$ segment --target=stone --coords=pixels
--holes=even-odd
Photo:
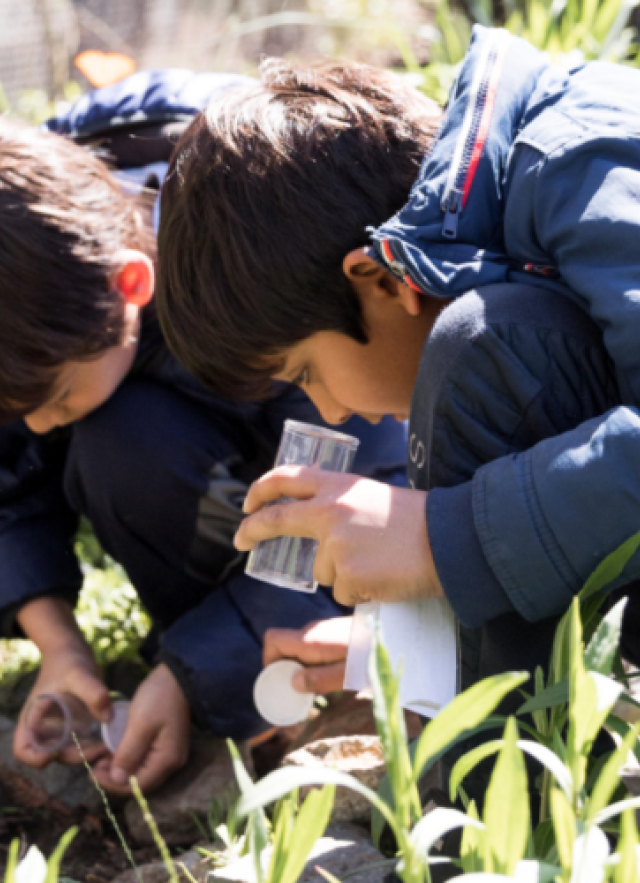
[[[367,870],[368,866],[385,861],[383,857],[373,846],[367,832],[352,824],[328,825],[325,835],[318,840],[311,851],[304,870],[297,883],[327,883],[316,869],[317,865],[340,879],[362,867],[362,872],[349,877],[350,883],[383,883],[390,866]],[[235,862],[212,872],[209,876],[209,883],[256,883],[256,877],[251,854]],[[267,847],[263,854],[263,867],[267,869],[272,853],[272,847]]]
[[[69,766],[53,763],[42,770],[35,769],[16,760],[13,755],[13,739],[16,726],[15,721],[0,715],[0,783],[9,803],[13,805],[34,808],[47,805],[58,808],[62,811],[77,808],[82,808],[92,812],[98,811],[102,805],[102,799],[83,765]]]
[[[291,752],[303,747],[310,742],[342,736],[364,735],[375,736],[377,732],[370,699],[358,698],[358,694],[346,691],[341,693],[333,694],[328,697],[328,704],[318,716],[309,721],[301,733],[293,742],[290,747]],[[423,730],[423,724],[419,716],[411,712],[405,712],[405,720],[409,740],[417,738]]]
[[[178,856],[174,856],[174,862],[179,880],[183,883],[189,880],[189,876],[182,869],[186,868],[190,875],[199,883],[205,883],[213,868],[210,858],[205,857],[195,849],[193,849]],[[138,866],[137,873],[131,868],[118,875],[111,883],[162,883],[169,883],[170,878],[167,868],[161,860]],[[219,848],[212,844],[202,844],[202,848],[212,852],[219,852]]]
[[[309,768],[318,767],[333,768],[351,775],[371,790],[376,791],[385,772],[385,767],[380,740],[377,736],[356,735],[318,740],[287,755],[283,760],[281,766],[291,766]],[[371,806],[365,797],[347,788],[338,786],[330,819],[333,823],[344,822],[367,823],[371,817]],[[300,788],[301,799],[308,794],[313,786]]]
[[[237,796],[237,785],[226,741],[196,732],[192,738],[189,762],[163,785],[147,797],[149,809],[167,843],[171,845],[191,844],[199,838],[200,832],[193,816],[206,816],[213,800],[218,801],[223,809]],[[125,817],[130,835],[137,843],[145,845],[153,842],[152,836],[136,801],[132,797],[125,806]],[[241,755],[248,772],[252,774],[250,753],[247,746],[238,745]]]

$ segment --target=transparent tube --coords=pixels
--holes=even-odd
[[[81,748],[85,749],[104,742],[110,751],[115,752],[124,735],[130,703],[116,695],[112,697],[113,718],[109,723],[101,723],[95,719],[83,701],[74,695],[66,692],[58,694],[40,694],[30,701],[26,711],[25,724],[30,744],[37,750],[49,754],[55,754],[71,747],[76,747],[75,736]]]
[[[357,438],[321,427],[287,419],[274,466],[291,465],[307,466],[335,472],[347,472],[351,468],[359,443]],[[276,585],[304,592],[316,592],[317,584],[313,578],[313,565],[318,543],[312,539],[292,537],[279,537],[258,544],[249,556],[245,572],[256,578]],[[285,498],[277,501],[279,504],[292,501]]]

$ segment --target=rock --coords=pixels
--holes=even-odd
[[[383,883],[390,866],[367,871],[366,866],[384,861],[383,857],[373,846],[367,833],[353,825],[344,824],[340,825],[329,825],[324,836],[317,841],[309,856],[307,863],[297,883],[325,883],[325,879],[315,869],[317,865],[340,879],[359,868],[363,868],[362,872],[348,878],[353,883]],[[251,854],[223,868],[213,871],[209,877],[209,883],[257,883]],[[263,853],[263,866],[267,869],[272,850],[269,846]]]
[[[371,700],[359,697],[351,691],[330,695],[328,706],[316,717],[309,722],[290,747],[290,751],[294,751],[310,743],[322,739],[328,739],[341,736],[368,735],[373,736],[377,735]],[[423,725],[418,715],[411,712],[405,712],[405,718],[409,740],[415,738],[422,732]]]
[[[102,805],[102,799],[83,765],[69,766],[53,763],[43,770],[37,770],[14,759],[12,749],[14,732],[16,726],[13,720],[0,715],[0,784],[8,796],[8,800],[12,805],[33,808],[50,804],[57,804],[60,809],[83,808],[93,812],[99,810]]]
[[[188,881],[189,877],[183,872],[183,867],[187,869],[192,877],[199,883],[204,883],[211,872],[213,867],[210,860],[200,854],[197,850],[193,849],[174,858],[174,862],[180,881]],[[115,877],[110,883],[141,883],[168,883],[170,878],[166,867],[161,860],[138,867],[138,874],[131,868]],[[217,847],[212,844],[202,844],[202,848],[212,851],[219,851]]]
[[[205,816],[215,798],[224,808],[237,796],[237,786],[226,741],[201,734],[193,734],[190,758],[187,765],[147,798],[150,811],[167,843],[171,845],[191,844],[199,838],[200,832],[192,816]],[[136,801],[132,798],[126,803],[125,816],[131,837],[140,844],[149,844],[153,842],[151,834]],[[250,775],[252,771],[250,754],[246,746],[238,746]]]
[[[385,771],[385,767],[380,740],[377,736],[349,736],[318,740],[287,755],[283,760],[281,766],[310,767],[323,767],[334,768],[351,775],[370,789],[376,791]],[[371,816],[371,806],[364,796],[344,787],[337,787],[335,800],[331,815],[331,822],[346,822],[367,823]],[[301,798],[311,791],[311,787],[300,788]]]

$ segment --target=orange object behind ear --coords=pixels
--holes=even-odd
[[[153,285],[148,266],[142,261],[131,261],[116,275],[115,286],[127,302],[139,307],[144,307],[149,303],[153,295]]]
[[[89,50],[79,54],[74,61],[76,66],[94,87],[102,87],[111,85],[118,82],[133,73],[136,69],[136,62],[126,55],[115,53],[106,53],[95,50]]]

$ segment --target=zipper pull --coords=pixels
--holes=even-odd
[[[443,205],[443,209],[445,216],[442,228],[442,235],[446,238],[453,239],[457,238],[458,222],[462,207],[462,192],[456,189],[452,189]]]

